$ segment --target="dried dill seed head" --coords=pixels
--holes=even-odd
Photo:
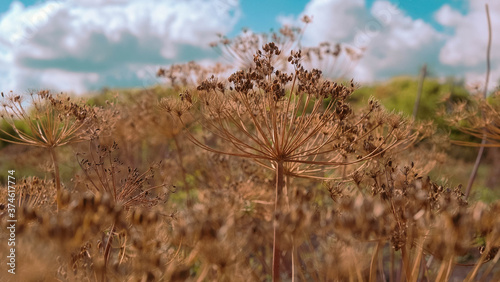
[[[311,17],[307,16],[309,15],[305,15],[301,18],[301,22],[302,21],[307,24],[311,22],[312,21]]]
[[[336,202],[345,195],[343,195],[342,183],[337,183],[325,182],[325,185],[327,189],[330,194],[331,199]]]
[[[13,94],[6,96],[3,108],[5,113],[9,113],[9,115],[3,115],[5,120],[11,127],[15,133],[14,135],[0,128],[1,132],[8,136],[8,139],[2,138],[3,141],[19,144],[52,148],[79,141],[86,139],[89,130],[97,124],[95,122],[98,118],[98,114],[94,108],[86,105],[82,102],[73,102],[69,97],[62,95],[53,96],[50,92],[46,90],[30,94],[30,100],[28,105],[24,105],[20,96],[16,96]],[[28,130],[19,127],[18,122],[22,122]]]
[[[180,102],[178,99],[170,98],[162,98],[159,103],[160,108],[161,108],[166,112],[174,116],[180,117],[182,116],[189,111],[190,108],[192,103],[191,96],[187,94],[180,94],[181,100]]]
[[[401,248],[405,247],[406,243],[406,229],[405,229],[397,227],[396,228],[391,235],[391,242],[392,246],[396,251],[401,249]]]
[[[192,61],[185,64],[173,64],[166,68],[160,68],[157,72],[157,77],[164,77],[167,81],[167,85],[176,89],[180,89],[183,87],[191,87],[197,85],[201,81],[208,78],[212,75],[218,76],[225,73],[232,68],[231,66],[218,63],[213,66],[204,66]]]
[[[500,96],[500,92],[496,91],[490,99],[484,99],[477,97],[476,95],[470,103],[462,102],[454,103],[452,109],[452,113],[442,113],[448,122],[462,132],[480,139],[485,139],[489,142],[482,146],[493,147],[500,147],[500,135],[498,132],[498,126],[500,123],[500,107],[498,101]],[[464,146],[472,146],[476,147],[480,145],[467,141],[453,140],[452,143]]]
[[[220,36],[219,42],[213,43],[212,46],[224,56],[240,69],[247,69],[253,67],[254,63],[254,55],[265,45],[267,45],[266,50],[272,52],[276,56],[272,58],[272,64],[281,67],[285,65],[286,56],[282,54],[281,50],[286,50],[282,53],[287,53],[297,45],[301,32],[301,28],[289,27],[284,27],[279,30],[279,33],[266,34],[264,33],[260,34],[252,33],[248,31],[244,31],[240,36],[232,39],[222,36]]]
[[[431,270],[452,265],[458,255],[469,254],[484,261],[496,258],[499,244],[499,204],[468,204],[461,188],[434,182],[427,176],[435,160],[429,156],[437,151],[422,152],[437,142],[421,143],[414,149],[410,143],[420,140],[415,134],[430,136],[432,130],[410,123],[399,115],[387,112],[376,102],[371,100],[367,108],[358,112],[347,101],[356,85],[331,82],[324,78],[322,70],[308,70],[304,63],[307,52],[294,52],[289,58],[293,72],[288,72],[266,59],[289,54],[277,48],[278,44],[268,44],[258,53],[252,53],[252,69],[236,72],[227,82],[209,74],[198,90],[182,91],[177,99],[162,99],[159,106],[172,115],[165,119],[152,110],[151,96],[120,106],[120,119],[114,140],[120,140],[120,146],[107,138],[95,139],[86,153],[77,155],[84,175],[67,186],[75,193],[61,193],[61,202],[70,204],[54,216],[53,207],[54,181],[33,177],[19,180],[19,224],[16,235],[35,258],[22,258],[22,264],[52,272],[56,279],[77,281],[102,275],[102,280],[187,280],[261,280],[269,275],[273,239],[278,240],[282,258],[282,276],[290,279],[293,253],[295,273],[313,279],[330,281],[379,277],[388,274],[387,251],[402,250],[408,255],[409,266],[402,260],[401,269],[418,269],[419,253],[425,260],[431,253],[435,258]],[[184,191],[176,195],[174,210],[164,201],[172,191],[159,189],[166,181],[157,177],[176,174],[183,162],[189,184],[197,187],[192,207],[186,209],[183,204]],[[62,122],[69,114],[77,123],[93,115],[77,102],[66,99],[49,99],[49,92],[40,92],[50,107],[64,111],[53,117]],[[195,147],[181,147],[185,153],[180,161],[168,143],[175,138],[183,145],[182,129],[194,120],[213,133],[195,126],[190,136],[197,146],[212,152],[207,157]],[[324,44],[316,56],[339,56],[354,51]],[[279,165],[281,161],[284,183],[277,202],[279,208],[274,210]],[[301,177],[336,178],[322,187]],[[149,158],[153,155],[169,163],[169,167],[149,166]],[[173,75],[171,79],[180,85],[189,75],[184,77]],[[0,217],[6,216],[5,203],[0,205]],[[432,270],[422,274],[434,279]],[[22,102],[23,97],[14,97],[12,101]],[[244,158],[231,158],[227,154]],[[147,150],[140,150],[147,143]]]
[[[40,147],[46,148],[52,160],[56,190],[57,210],[61,209],[65,202],[59,170],[59,161],[54,148],[94,138],[104,131],[108,130],[113,122],[113,115],[109,115],[107,111],[88,106],[82,101],[75,101],[64,95],[52,95],[49,91],[44,90],[37,92],[31,92],[28,104],[23,101],[20,96],[16,96],[12,93],[4,98],[2,119],[8,124],[8,128],[0,127],[0,132],[6,137],[0,137],[0,140],[16,144]]]
[[[131,216],[130,214],[131,221],[133,224],[150,226],[156,224],[159,219],[160,216],[158,212],[153,211],[137,210],[133,210]]]
[[[126,209],[136,206],[140,206],[151,207],[162,201],[162,193],[155,194],[154,192],[164,187],[164,183],[152,184],[154,179],[154,171],[160,167],[161,163],[152,164],[149,169],[141,173],[138,169],[129,167],[127,168],[120,162],[118,158],[113,157],[114,152],[118,150],[117,144],[113,143],[111,146],[107,146],[99,144],[95,144],[87,154],[79,154],[79,163],[88,182],[86,183],[87,187],[96,192],[102,194],[101,199],[106,199],[110,197],[112,202],[116,205],[121,205]],[[95,196],[88,200],[90,207],[96,199]]]
[[[19,207],[25,207],[31,209],[36,209],[45,206],[49,206],[53,204],[55,193],[55,183],[52,181],[47,179],[43,179],[33,176],[34,177],[23,178],[19,183],[18,189],[19,189],[18,199],[18,203]]]
[[[239,149],[225,153],[248,157],[252,159],[262,159],[266,162],[281,159],[286,163],[287,174],[300,176],[308,174],[300,169],[302,161],[305,166],[310,166],[311,158],[315,164],[338,166],[342,164],[357,163],[382,154],[387,150],[409,139],[405,138],[397,139],[398,134],[381,135],[388,115],[373,104],[366,115],[359,117],[355,116],[346,100],[352,92],[352,88],[322,78],[321,71],[314,69],[310,71],[304,69],[300,64],[301,51],[293,52],[289,59],[296,70],[294,74],[288,74],[273,67],[271,58],[281,54],[276,44],[268,43],[253,56],[254,65],[251,69],[238,71],[230,76],[228,80],[232,85],[228,93],[213,76],[198,86],[199,93],[198,97],[204,124],[208,130],[235,145]],[[381,127],[377,142],[366,141],[364,133],[377,128]],[[229,133],[231,127],[220,128],[221,121],[236,125],[237,134]],[[197,145],[214,152],[222,152],[216,149],[209,148],[191,138]],[[164,100],[164,108],[168,111],[172,111],[172,103]],[[238,128],[238,121],[234,117],[252,126]],[[238,130],[244,136],[252,136],[251,140],[240,138]],[[319,131],[324,136],[320,139],[314,137]],[[401,122],[401,116],[391,117],[396,121]],[[364,152],[360,151],[359,144],[365,144]],[[265,128],[279,131],[276,135]],[[303,153],[310,151],[319,152],[315,154]],[[369,122],[373,115],[376,122]],[[308,101],[308,105],[303,105],[301,101]],[[285,94],[292,89],[293,93]],[[329,149],[330,145],[334,145],[333,149]]]

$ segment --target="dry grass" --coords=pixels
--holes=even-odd
[[[324,78],[319,70],[307,70],[302,65],[302,52],[293,52],[285,57],[294,71],[286,72],[274,67],[274,56],[283,56],[277,45],[269,43],[252,57],[252,68],[238,71],[225,80],[214,77],[201,81],[198,88],[183,85],[180,97],[165,96],[159,103],[156,96],[143,92],[131,97],[120,97],[100,108],[45,92],[35,93],[32,103],[22,103],[22,97],[10,96],[4,99],[2,140],[19,144],[8,146],[2,150],[16,155],[17,205],[16,254],[18,267],[16,276],[1,276],[14,281],[266,281],[274,280],[327,281],[448,281],[454,278],[470,281],[499,280],[500,236],[499,203],[466,202],[460,186],[451,186],[430,178],[428,174],[439,175],[449,163],[442,151],[448,142],[445,138],[437,138],[430,124],[417,124],[398,114],[386,111],[374,100],[356,111],[348,102],[355,85],[337,83]],[[32,164],[33,145],[49,151],[61,146],[56,159],[42,152],[38,161],[52,163],[48,173],[40,178],[25,173]],[[468,113],[467,132],[494,133],[496,112],[491,111],[491,118],[481,121]],[[8,214],[6,206],[7,188],[3,185],[0,191],[0,219],[4,229]],[[0,251],[7,254],[7,243],[1,243]],[[8,234],[1,232],[0,241],[5,242]],[[29,145],[25,151],[19,150],[19,145]]]

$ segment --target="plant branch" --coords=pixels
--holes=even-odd
[[[485,6],[487,18],[488,26],[488,42],[486,62],[487,64],[486,80],[485,85],[483,91],[483,98],[486,99],[487,90],[489,81],[490,71],[490,60],[491,44],[492,38],[491,21],[489,11],[489,7],[487,3]],[[469,179],[465,194],[465,198],[468,198],[473,184],[475,180],[479,166],[481,161],[485,146],[486,142],[486,137],[484,133],[481,144],[474,166]],[[483,112],[480,113],[484,116]]]

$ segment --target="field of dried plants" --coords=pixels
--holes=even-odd
[[[460,96],[451,92],[439,94],[433,120],[415,119],[404,113],[387,108],[355,83],[330,80],[322,75],[343,70],[360,55],[355,50],[339,45],[293,50],[297,30],[282,30],[281,36],[269,37],[270,43],[263,43],[263,38],[250,36],[231,41],[221,37],[220,49],[243,62],[239,70],[231,74],[226,66],[205,67],[192,63],[160,69],[157,74],[165,80],[166,85],[135,91],[109,91],[100,95],[84,98],[35,90],[28,95],[2,93],[0,138],[1,142],[0,239],[2,281],[398,281],[499,281],[500,203],[497,190],[483,187],[489,171],[494,171],[496,151],[487,149],[488,158],[482,163],[479,176],[469,193],[461,183],[472,168],[474,155],[483,138],[485,147],[500,147],[499,93],[483,100],[473,93]],[[9,257],[15,255],[15,275],[9,274]],[[9,232],[12,218],[16,220],[14,240]],[[499,188],[498,178],[491,186]]]

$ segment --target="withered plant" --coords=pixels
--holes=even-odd
[[[352,93],[354,85],[346,86],[322,79],[320,70],[307,71],[300,64],[301,52],[292,52],[288,59],[296,71],[290,74],[275,70],[272,64],[274,56],[280,56],[281,52],[273,42],[263,46],[263,50],[256,53],[254,57],[255,68],[236,72],[229,77],[230,88],[213,77],[205,81],[198,87],[199,95],[195,97],[187,91],[181,95],[181,101],[163,99],[160,103],[168,112],[183,121],[190,114],[186,111],[191,108],[199,108],[202,127],[225,143],[223,148],[208,144],[189,134],[190,140],[200,147],[215,153],[248,158],[276,173],[274,238],[273,243],[273,281],[280,278],[280,240],[282,233],[280,214],[283,208],[285,181],[285,175],[325,179],[333,175],[325,175],[325,171],[339,174],[337,170],[345,166],[359,164],[357,171],[368,161],[392,148],[414,140],[418,134],[409,132],[409,125],[401,116],[384,112],[375,101],[370,101],[370,108],[360,115],[355,115],[346,100]]]
[[[452,114],[446,119],[454,126],[462,132],[480,139],[485,138],[487,142],[483,144],[472,142],[452,140],[452,143],[459,145],[466,146],[481,147],[479,146],[490,147],[500,147],[500,92],[497,92],[487,100],[476,96],[472,103],[467,103],[463,102],[454,105]]]
[[[177,118],[170,116],[166,118],[162,116],[162,109],[157,106],[157,97],[146,93],[141,93],[130,97],[130,101],[123,102],[120,106],[122,114],[120,125],[115,128],[114,135],[120,143],[120,147],[122,151],[121,155],[130,156],[129,165],[136,164],[138,168],[147,163],[145,156],[150,152],[157,152],[154,156],[156,160],[168,159],[163,164],[171,167],[167,170],[172,170],[179,171],[181,174],[174,173],[168,176],[178,175],[181,176],[175,180],[181,181],[184,189],[188,191],[190,186],[187,180],[187,175],[184,158],[186,154],[185,150],[190,143],[188,142],[183,142],[183,126]],[[138,112],[142,112],[140,116],[135,115]]]
[[[164,182],[156,185],[151,181],[154,177],[154,171],[158,168],[160,164],[154,164],[149,169],[142,173],[137,169],[129,167],[127,169],[113,153],[119,148],[115,142],[110,146],[100,145],[97,140],[93,142],[89,142],[89,153],[79,153],[79,163],[86,178],[81,182],[86,188],[94,193],[105,197],[109,197],[113,206],[120,206],[125,210],[129,210],[136,207],[151,207],[164,200],[160,197],[163,194],[153,193],[154,191],[165,187]],[[111,245],[116,229],[116,222],[112,222],[104,250],[104,267],[106,268],[110,253]]]
[[[50,206],[54,200],[55,196],[54,182],[46,179],[41,179],[34,176],[22,179],[18,186],[19,190],[17,205],[20,209],[27,211],[32,211],[44,206]],[[61,199],[63,203],[67,203],[68,193],[63,193],[62,199]]]
[[[6,96],[2,93],[3,102],[2,103],[3,110],[0,116],[10,126],[10,130],[8,129],[0,128],[0,132],[4,134],[4,138],[0,137],[0,140],[16,144],[41,147],[46,148],[50,155],[52,160],[56,187],[57,209],[61,210],[61,182],[59,168],[59,163],[55,148],[72,143],[78,142],[98,134],[101,130],[95,121],[98,119],[98,113],[94,108],[84,104],[82,101],[73,101],[67,96],[62,95],[53,96],[48,91],[30,92],[30,101],[25,102],[21,96],[10,93]]]
[[[328,42],[323,42],[315,47],[303,47],[303,59],[302,64],[309,69],[315,68],[321,70],[324,76],[331,78],[340,78],[345,77],[348,73],[352,71],[363,55],[365,50],[361,48],[357,48],[344,44],[336,43],[335,45]]]
[[[394,256],[394,251],[401,251],[401,259],[399,273],[408,281],[417,281],[422,267],[426,262],[423,257],[425,253],[435,254],[436,249],[426,249],[423,245],[431,242],[439,233],[434,233],[436,226],[435,218],[445,211],[455,214],[456,210],[466,206],[467,204],[459,187],[452,188],[444,187],[433,182],[425,174],[420,167],[415,166],[413,162],[405,165],[392,156],[381,158],[372,163],[362,172],[357,172],[352,175],[353,184],[332,183],[327,187],[337,207],[339,216],[334,220],[335,230],[341,237],[376,243],[375,249],[372,254],[372,261],[370,265],[370,281],[376,281],[377,267],[384,274],[383,264],[379,257],[384,245],[388,244],[391,254],[390,268],[389,272],[391,282],[396,275]],[[451,251],[443,264],[448,265],[450,260],[463,253]],[[456,242],[465,246],[471,246],[465,238],[461,242],[457,237]]]
[[[204,66],[197,63],[193,61],[183,64],[173,64],[168,67],[159,69],[156,75],[163,78],[167,79],[167,85],[176,89],[184,87],[191,87],[197,85],[212,75],[218,76],[221,75],[225,75],[232,67],[218,63],[213,66]]]
[[[307,26],[312,20],[310,16],[305,16],[300,20],[304,23],[304,27],[283,26],[278,32],[266,33],[254,33],[248,30],[243,30],[242,34],[232,39],[221,35],[218,42],[210,44],[211,46],[219,50],[223,56],[230,61],[238,68],[244,70],[254,67],[254,54],[265,44],[272,41],[281,51],[280,55],[275,54],[272,58],[270,64],[277,70],[288,72],[293,70],[287,61],[288,55],[292,50],[301,49],[302,51],[301,64],[307,69],[316,69],[321,70],[324,76],[331,78],[336,78],[343,77],[353,69],[364,53],[364,49],[357,48],[344,44],[328,42],[323,42],[316,46],[301,46],[301,38]]]
[[[497,92],[487,99],[477,96],[469,103],[465,102],[454,104],[452,113],[446,116],[448,122],[462,132],[469,135],[482,140],[481,142],[476,142],[456,140],[452,140],[451,142],[460,146],[479,147],[480,151],[475,164],[465,192],[468,197],[475,179],[475,172],[479,165],[480,157],[484,148],[496,148],[500,147],[500,101],[499,103],[500,92]]]
[[[284,26],[277,32],[272,32],[271,34],[263,33],[254,33],[246,29],[242,30],[242,34],[232,39],[219,35],[219,41],[211,44],[211,47],[215,48],[221,52],[222,56],[231,62],[240,69],[247,69],[253,67],[254,63],[253,56],[265,44],[269,42],[276,44],[283,53],[275,56],[272,59],[273,66],[281,68],[286,68],[287,53],[294,49],[298,49],[304,28]],[[311,20],[308,16],[304,16],[302,20],[307,25]]]
[[[492,28],[491,21],[488,4],[485,4],[485,9],[488,27],[488,41],[486,53],[486,77],[484,87],[482,93],[483,99],[487,99],[487,94],[490,77],[491,65],[490,58],[491,54],[492,34]],[[466,198],[470,192],[478,171],[484,150],[485,150],[485,146],[484,146],[487,142],[488,136],[485,130],[482,137],[481,145],[478,152],[475,163],[470,175],[466,190]],[[481,113],[484,119],[484,114],[482,111]],[[491,138],[491,135],[488,137]]]

